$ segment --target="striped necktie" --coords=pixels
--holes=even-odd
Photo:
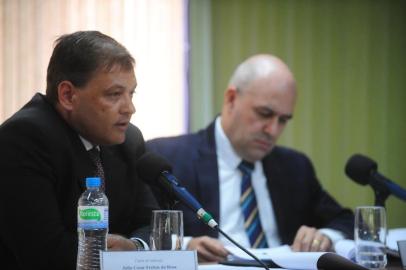
[[[254,168],[253,164],[246,161],[242,161],[238,167],[242,174],[240,205],[244,216],[244,226],[247,233],[252,248],[267,248],[268,246],[262,227],[259,216],[257,202],[255,197],[255,193],[252,186],[251,181],[251,175]]]
[[[104,192],[105,188],[105,176],[103,167],[100,155],[100,151],[96,146],[94,147],[88,151],[90,157],[95,166],[95,176],[100,177],[101,181],[101,188]]]

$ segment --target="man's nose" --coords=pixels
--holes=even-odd
[[[132,100],[132,96],[128,96],[127,98],[126,96],[122,106],[121,112],[124,114],[129,114],[131,115],[135,113],[136,111],[136,109]]]
[[[277,136],[279,134],[280,126],[278,117],[275,116],[267,120],[264,126],[264,132],[273,137]]]

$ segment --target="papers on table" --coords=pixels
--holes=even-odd
[[[398,228],[396,229],[392,229],[388,230],[387,241],[387,247],[390,249],[394,250],[399,251],[397,243],[397,241],[404,240],[406,240],[406,228]]]
[[[286,269],[315,270],[319,269],[338,270],[352,269],[356,270],[365,268],[352,262],[344,257],[334,253],[328,252],[293,252],[288,245],[277,247],[278,248],[258,249],[249,249],[249,251],[263,261],[270,260],[279,267]],[[244,252],[234,247],[226,247],[232,255],[231,259],[237,260],[239,259],[252,260],[252,258]]]
[[[290,253],[292,252],[291,248],[287,245],[283,245],[283,246],[273,248],[259,249],[247,249],[261,260],[266,260],[270,258],[272,257],[270,256],[277,254]],[[230,253],[233,256],[243,259],[252,259],[252,257],[251,257],[243,251],[237,247],[233,246],[227,246],[226,248]]]
[[[353,240],[341,240],[336,243],[335,248],[336,253],[350,260],[355,261],[355,241]]]

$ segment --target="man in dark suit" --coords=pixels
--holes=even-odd
[[[0,158],[0,256],[2,269],[75,269],[78,244],[77,229],[77,205],[79,197],[85,189],[85,177],[95,176],[96,166],[87,151],[94,148],[100,152],[105,192],[109,200],[109,233],[106,246],[112,250],[132,250],[142,248],[143,244],[141,238],[146,239],[147,234],[145,228],[150,222],[151,210],[157,208],[156,202],[150,191],[137,176],[134,163],[146,150],[141,132],[129,122],[135,108],[131,100],[137,84],[134,72],[134,60],[127,50],[115,40],[97,31],[84,31],[62,36],[58,39],[48,66],[46,95],[37,94],[20,110],[0,126],[0,147],[2,151]],[[128,239],[135,236],[140,238]]]
[[[296,99],[296,87],[294,78],[286,64],[276,57],[269,55],[256,55],[241,63],[234,73],[226,90],[221,115],[205,129],[193,134],[166,138],[160,138],[147,142],[147,149],[161,154],[169,160],[173,167],[173,172],[185,186],[219,222],[220,228],[246,247],[265,247],[289,244],[296,251],[323,251],[331,249],[334,242],[340,239],[352,236],[353,224],[353,216],[351,211],[342,208],[321,186],[316,177],[312,164],[306,156],[294,150],[274,145],[292,116]],[[223,244],[228,244],[226,239],[198,221],[194,214],[180,205],[184,213],[185,235],[193,236],[188,243],[188,248],[197,250],[201,261],[220,261],[228,254]]]

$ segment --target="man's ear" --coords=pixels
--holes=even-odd
[[[66,110],[71,111],[73,107],[73,102],[75,94],[75,88],[73,84],[69,81],[63,81],[59,83],[58,88],[58,101],[61,106]]]
[[[230,108],[233,107],[238,94],[237,88],[234,86],[228,86],[228,87],[225,92],[224,97],[224,105]]]

